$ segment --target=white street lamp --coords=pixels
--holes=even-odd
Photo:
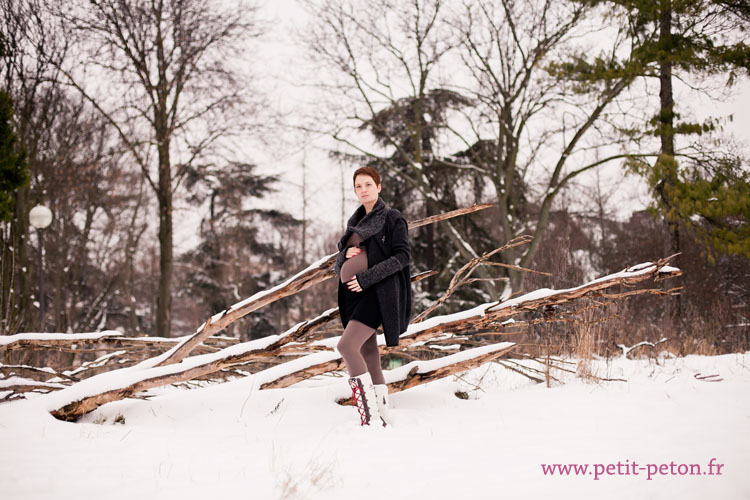
[[[43,237],[42,230],[51,224],[53,216],[51,210],[45,206],[41,205],[36,205],[29,213],[29,223],[36,228],[38,232],[39,252],[39,301],[40,305],[39,328],[42,332],[44,323],[45,303],[45,297],[43,285]]]
[[[53,216],[50,209],[43,205],[37,205],[33,207],[29,213],[29,221],[35,228],[39,229],[43,229],[47,227],[51,224]]]

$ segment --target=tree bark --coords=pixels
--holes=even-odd
[[[11,318],[17,316],[18,330],[33,331],[33,324],[31,306],[31,285],[32,279],[29,252],[30,237],[29,228],[29,216],[30,204],[28,200],[30,190],[28,186],[20,189],[16,192],[15,213],[15,219],[11,225],[12,242],[16,259],[16,270],[22,270],[18,274],[18,286],[14,291],[16,295],[15,300],[18,310],[11,313]]]
[[[675,158],[674,129],[674,103],[672,82],[673,70],[673,64],[671,56],[675,49],[672,31],[672,13],[671,0],[661,0],[662,8],[659,20],[659,49],[661,54],[659,63],[660,103],[659,123],[660,127],[661,155],[658,161],[662,161],[662,166],[665,170],[660,192],[666,213],[665,218],[666,230],[665,252],[669,255],[678,255],[680,251],[680,237],[679,220],[670,197],[671,188],[677,184],[677,164]],[[680,295],[676,295],[669,301],[669,318],[676,335],[681,338],[681,315],[682,303]],[[679,255],[674,262],[679,268]]]
[[[160,266],[156,324],[157,328],[157,336],[164,337],[171,337],[171,282],[173,266],[173,229],[172,206],[172,192],[171,171],[169,161],[168,144],[159,147],[159,190],[157,194],[159,202],[159,233],[160,255]]]

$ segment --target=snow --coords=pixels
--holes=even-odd
[[[654,343],[647,341],[643,341],[636,344],[632,346],[626,346],[622,344],[616,344],[617,348],[621,349],[623,355],[627,355],[628,353],[632,351],[636,348],[642,346],[647,346],[654,347],[658,344],[664,342],[669,339],[663,336],[658,342]]]
[[[188,357],[180,362],[164,366],[154,366],[163,358],[165,354],[149,359],[134,366],[100,374],[81,381],[71,386],[33,401],[40,404],[47,411],[52,411],[63,407],[70,403],[78,401],[84,398],[111,390],[118,389],[142,381],[179,372],[230,356],[239,355],[255,350],[260,350],[279,339],[279,335],[272,335],[267,337],[231,346],[216,352]]]
[[[542,299],[558,294],[568,293],[598,283],[615,279],[633,277],[649,273],[655,270],[656,264],[649,262],[636,265],[619,272],[597,278],[577,287],[566,289],[556,290],[543,288],[528,293],[498,304],[488,304],[487,311],[494,311],[505,308],[512,307],[526,301]],[[678,269],[667,266],[662,266],[657,269],[658,272],[663,273],[678,271]]]
[[[469,349],[455,354],[427,361],[418,361],[412,362],[390,371],[385,381],[389,383],[393,380],[403,377],[416,365],[418,368],[417,373],[426,373],[456,363],[474,358],[513,346],[514,342],[505,342],[496,344]]]
[[[664,267],[659,268],[658,272],[661,273],[672,273],[681,271],[678,268],[670,266],[662,266]]]
[[[480,499],[513,498],[630,499],[634,498],[719,499],[750,499],[750,440],[750,353],[709,357],[595,360],[593,366],[600,376],[628,379],[624,382],[587,383],[570,374],[553,372],[565,382],[547,389],[493,362],[456,377],[450,377],[391,395],[391,428],[359,428],[354,408],[338,406],[334,401],[348,392],[345,376],[321,376],[285,389],[259,390],[255,376],[194,390],[167,388],[149,391],[150,400],[128,400],[107,404],[75,424],[56,421],[34,402],[47,396],[0,405],[0,486],[4,499],[154,498],[180,500],[214,498],[303,499],[465,498]],[[567,463],[608,464],[700,464],[705,470],[712,458],[724,467],[721,475],[656,475],[647,480],[645,469],[637,475],[544,476],[541,464]],[[722,382],[709,382],[695,378],[695,374],[720,375]],[[458,390],[468,395],[468,401],[454,396]]]
[[[61,388],[66,386],[55,383],[44,382],[40,382],[30,379],[23,378],[19,377],[11,376],[11,377],[0,379],[0,388],[15,386],[34,386],[54,388]]]
[[[127,354],[127,350],[120,350],[105,354],[90,362],[83,363],[82,365],[74,369],[64,371],[63,374],[69,376],[74,376],[80,373],[92,368],[101,366],[106,364],[110,360]],[[120,360],[120,362],[124,362],[124,360]]]
[[[430,346],[431,349],[448,351],[460,349],[461,345],[462,344],[451,344],[447,345],[434,345]]]
[[[75,334],[59,333],[26,333],[4,336],[0,336],[0,345],[8,345],[21,340],[37,340],[41,341],[48,340],[80,340],[95,339],[112,336],[122,336],[121,332],[114,330],[109,330],[105,331]]]
[[[146,390],[147,399],[117,401],[100,407],[75,424],[56,421],[47,412],[94,393],[263,348],[296,330],[297,324],[284,333],[224,348],[219,352],[189,357],[173,365],[155,367],[169,352],[135,366],[105,373],[52,393],[0,405],[0,488],[4,499],[71,498],[91,497],[180,499],[226,497],[325,499],[376,498],[564,498],[750,498],[750,449],[745,445],[750,437],[750,353],[710,357],[597,360],[590,364],[597,376],[628,381],[589,383],[553,368],[552,376],[564,382],[549,389],[495,363],[391,395],[391,428],[360,428],[354,408],[338,406],[335,401],[350,395],[345,373],[317,376],[287,388],[259,390],[264,383],[306,367],[341,358],[335,350],[308,355],[231,382],[187,391],[172,386]],[[713,458],[725,468],[721,476],[657,474],[653,477],[607,474],[609,464],[634,463],[657,467],[663,464],[701,464],[705,469]],[[435,360],[413,362],[384,373],[387,382],[397,381],[416,366],[419,374],[513,345],[502,343],[459,352]],[[462,318],[484,314],[489,307],[505,307],[569,290],[538,290],[499,305],[495,302],[410,325],[407,335]],[[541,464],[589,464],[601,477],[545,475]],[[655,264],[646,263],[594,281],[652,272]],[[320,347],[335,347],[338,337],[315,342]],[[438,339],[448,339],[453,335],[447,331]]]
[[[439,325],[469,318],[475,316],[480,316],[484,315],[486,309],[491,306],[496,304],[496,302],[493,302],[482,304],[471,309],[460,311],[445,315],[430,317],[419,323],[413,323],[409,325],[407,331],[401,335],[402,337],[420,332]]]

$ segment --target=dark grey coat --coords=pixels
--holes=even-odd
[[[383,208],[384,222],[381,229],[362,241],[367,251],[368,269],[355,275],[363,291],[374,286],[383,321],[383,329],[388,347],[398,345],[399,336],[407,329],[411,315],[411,305],[410,252],[407,223],[402,214],[396,209]],[[338,244],[339,254],[335,268],[338,275],[345,258],[346,249],[344,245],[352,234],[352,228],[365,217],[364,207],[360,206],[349,221],[349,227]],[[338,292],[338,300],[342,323],[345,328],[350,318],[345,316],[345,310],[342,306],[346,292],[345,285],[339,279]],[[383,201],[379,199],[372,213],[374,219],[380,214],[374,213]]]

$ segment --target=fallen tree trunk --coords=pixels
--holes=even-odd
[[[391,394],[476,368],[486,363],[496,360],[511,352],[517,344],[508,342],[479,347],[429,361],[414,361],[388,374],[387,383]],[[351,404],[350,400],[341,400],[340,404]]]
[[[229,367],[222,367],[215,371],[223,371],[250,363],[261,361],[294,353],[298,346],[288,345],[316,331],[329,322],[339,317],[338,308],[333,308],[312,319],[301,322],[281,335],[270,345],[262,345],[255,353],[247,352],[245,360],[238,360]],[[49,341],[43,337],[47,335],[54,339],[53,347],[66,347],[77,353],[72,347],[81,342],[98,346],[90,351],[104,350],[96,341],[107,343],[113,340],[121,348],[129,343],[159,346],[165,344],[176,344],[183,339],[167,339],[147,337],[141,338],[120,337],[102,332],[102,335],[90,334],[70,335],[71,339],[66,339],[67,334],[38,334],[20,339],[8,339],[6,343],[13,346],[22,341],[26,347],[46,348]],[[47,368],[42,369],[18,365],[0,365],[0,380],[23,372],[41,382],[59,378],[66,380],[55,381],[58,389],[81,381],[81,374],[103,367],[109,362],[116,363],[122,368],[131,367],[134,363],[130,362],[122,367],[123,359],[115,359],[119,355],[130,355],[129,351],[120,350],[100,357],[92,361],[87,362],[73,370],[62,372]],[[237,339],[225,337],[210,337],[203,342],[217,343],[227,341],[230,345],[238,343]],[[415,282],[433,275],[435,271],[428,271],[413,276],[411,281]],[[217,352],[220,348],[212,347],[210,351],[201,354]],[[204,377],[216,372],[209,371],[196,377]],[[199,349],[204,350],[206,346],[200,345]],[[310,352],[299,352],[299,356]]]
[[[406,334],[402,335],[399,348],[407,347],[413,343],[429,339],[435,332],[450,331],[457,333],[463,333],[474,330],[503,328],[512,317],[521,313],[536,310],[554,311],[554,307],[586,297],[591,298],[600,296],[603,290],[619,285],[631,286],[649,279],[660,280],[678,276],[683,273],[678,269],[667,266],[670,257],[654,263],[641,264],[611,275],[602,277],[575,288],[559,290],[540,289],[506,301],[484,304],[470,310],[444,316],[439,319],[430,318],[409,327]],[[669,294],[677,293],[677,288],[666,292],[650,290],[633,290],[630,294],[649,293]]]
[[[24,333],[6,336],[0,336],[0,350],[10,350],[22,348],[37,347],[70,346],[74,344],[89,344],[98,343],[109,340],[113,340],[122,336],[120,332],[111,330],[110,331],[76,334],[66,334],[60,333],[56,334],[40,333]]]
[[[181,338],[145,337],[126,337],[120,332],[113,330],[101,332],[78,334],[54,333],[27,333],[4,336],[0,336],[0,351],[10,351],[20,349],[42,349],[59,347],[73,351],[83,346],[96,346],[96,350],[103,350],[109,348],[120,349],[124,347],[150,347],[167,349],[184,341],[187,337]],[[239,339],[228,337],[213,336],[203,340],[203,347],[207,350],[214,351],[224,347],[238,343]]]
[[[515,315],[534,310],[538,310],[587,297],[598,297],[601,290],[623,284],[630,285],[657,277],[661,279],[681,275],[680,271],[674,268],[666,268],[666,259],[660,263],[651,264],[647,267],[619,273],[604,277],[576,288],[556,291],[550,290],[538,290],[505,302],[484,304],[468,311],[432,318],[417,324],[411,324],[405,333],[401,336],[398,347],[381,347],[384,353],[400,354],[404,349],[416,345],[421,345],[437,336],[449,331],[454,336],[463,336],[469,332],[491,328],[501,329],[507,326],[515,327],[515,323],[503,323]],[[288,386],[314,376],[338,369],[340,360],[328,360],[317,365],[306,367],[302,370],[286,374],[277,380],[265,383],[261,388],[279,388]],[[311,347],[326,345],[329,349],[338,338],[326,339],[325,344],[313,343]],[[627,295],[632,295],[637,293],[652,294],[656,292],[652,289],[630,291]],[[554,318],[546,318],[545,321],[554,321]]]
[[[516,344],[511,342],[505,342],[498,344],[479,347],[440,358],[436,360],[424,361],[417,361],[404,365],[409,369],[402,379],[389,382],[390,392],[399,392],[428,382],[473,369],[504,356],[515,348]]]
[[[178,364],[148,367],[138,366],[93,377],[61,391],[48,395],[49,411],[58,418],[71,421],[103,404],[130,396],[144,390],[197,377],[256,359],[261,359],[284,354],[285,350],[300,349],[301,346],[278,342],[293,335],[289,332],[225,348],[221,352],[191,357]],[[422,323],[412,324],[402,337],[399,348],[388,348],[385,352],[398,352],[412,345],[422,343],[441,334],[463,334],[482,329],[503,329],[508,320],[515,315],[577,300],[584,297],[596,297],[602,290],[623,284],[632,284],[651,279],[661,279],[682,274],[678,269],[668,267],[665,260],[655,264],[649,263],[598,279],[578,287],[565,290],[540,290],[500,303],[488,303],[467,311],[426,319]],[[295,383],[315,375],[340,368],[339,354],[330,351],[339,339],[335,337],[314,342],[305,347],[330,352],[321,352],[288,362],[291,369],[300,364],[299,370],[287,370],[279,377]],[[279,387],[273,380],[267,380],[264,387]],[[298,326],[289,331],[297,331],[302,327]]]

